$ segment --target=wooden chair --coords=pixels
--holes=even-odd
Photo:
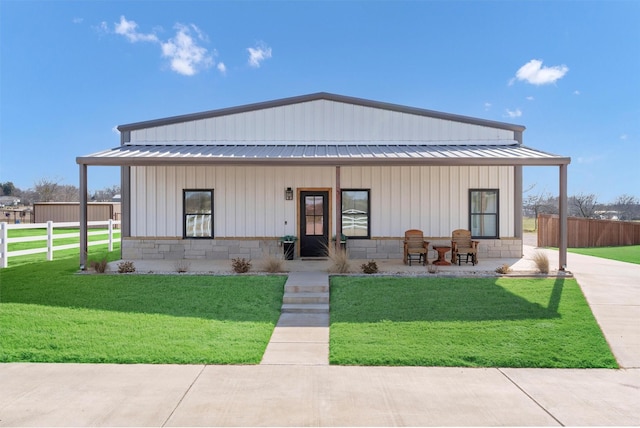
[[[414,257],[418,256],[418,261],[425,265],[428,263],[427,259],[427,255],[429,242],[424,241],[423,232],[420,230],[413,229],[405,231],[404,248],[404,259],[403,257],[404,264],[409,264],[410,266]]]
[[[466,254],[466,263],[468,263],[470,257],[474,267],[478,262],[477,254],[479,242],[471,239],[471,233],[469,230],[459,229],[453,231],[451,244],[452,250],[452,263],[456,263],[461,264],[461,256]]]

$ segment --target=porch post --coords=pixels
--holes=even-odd
[[[79,196],[80,204],[80,212],[79,216],[80,236],[79,250],[80,254],[80,270],[86,270],[86,267],[88,251],[87,218],[88,218],[87,211],[87,164],[79,164],[80,182]]]
[[[522,239],[523,235],[523,196],[522,194],[523,190],[522,186],[523,180],[523,167],[520,165],[515,165],[514,168],[514,208],[515,212],[514,231],[514,237],[517,238]]]
[[[567,246],[568,242],[567,221],[567,209],[568,205],[567,188],[567,174],[568,164],[563,164],[559,166],[559,271],[565,271],[567,264]]]
[[[335,184],[336,192],[336,227],[335,225],[336,232],[335,237],[336,235],[335,247],[336,245],[336,250],[340,250],[341,234],[341,223],[342,223],[341,219],[342,215],[341,204],[341,195],[340,172],[340,166],[336,166],[336,186]]]

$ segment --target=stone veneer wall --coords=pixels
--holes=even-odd
[[[228,260],[235,258],[242,258],[258,260],[268,254],[279,256],[283,255],[283,250],[278,239],[207,239],[151,238],[123,238],[122,243],[122,258],[134,260],[168,260],[191,259]],[[402,259],[403,255],[402,238],[383,238],[366,240],[355,239],[347,241],[347,246],[351,259]],[[478,256],[480,260],[484,258],[522,258],[522,240],[514,238],[496,239],[480,240]],[[428,238],[424,239],[430,242],[428,259],[432,261],[438,256],[432,248],[433,245],[450,245],[450,241],[445,238]]]

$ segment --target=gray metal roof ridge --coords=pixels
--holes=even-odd
[[[264,109],[320,100],[326,100],[411,114],[483,126],[487,126],[520,132],[525,130],[525,126],[460,115],[391,103],[376,101],[360,98],[323,92],[248,104],[232,107],[217,109],[194,113],[120,125],[116,128],[122,132],[186,122]]]

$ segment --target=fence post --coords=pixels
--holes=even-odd
[[[47,221],[47,260],[52,262],[53,258],[53,221]]]
[[[109,219],[108,224],[108,228],[109,244],[108,251],[111,252],[113,251],[113,220],[111,219]]]
[[[0,228],[2,243],[1,251],[2,253],[2,268],[6,268],[8,265],[8,230],[6,222],[0,222]]]

